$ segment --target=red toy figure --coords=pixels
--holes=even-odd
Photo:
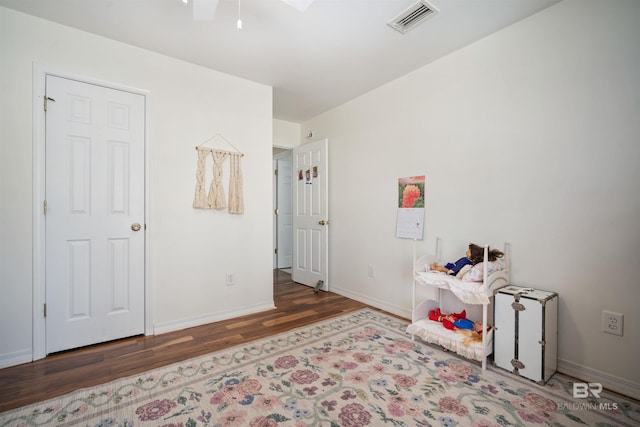
[[[429,313],[429,319],[434,321],[441,322],[446,329],[454,330],[456,326],[456,322],[458,322],[462,320],[466,320],[466,309],[459,313],[446,314],[442,314],[439,307]]]
[[[462,310],[460,313],[444,314],[441,311],[439,307],[434,310],[431,310],[428,316],[430,320],[441,322],[446,329],[453,330],[460,329],[471,330],[479,334],[482,334],[482,323],[472,321],[466,318],[466,310]],[[491,326],[487,326],[487,330],[491,330]]]

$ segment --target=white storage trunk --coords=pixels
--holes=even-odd
[[[494,364],[499,367],[511,371],[516,374],[543,384],[557,371],[557,321],[558,297],[556,293],[514,286],[508,286],[500,289],[495,296],[494,311]]]

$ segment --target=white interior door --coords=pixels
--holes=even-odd
[[[321,289],[328,290],[328,227],[329,223],[328,214],[328,139],[310,143],[294,148],[293,153],[293,247],[293,256],[292,279],[296,282],[315,287],[320,279],[324,282]]]
[[[144,264],[144,165],[145,99],[142,95],[53,76],[46,76],[46,95],[49,100],[46,115],[46,210],[45,223],[46,305],[46,353],[53,352],[144,333],[144,293],[145,289]]]
[[[292,212],[292,160],[289,153],[288,157],[277,160],[277,168],[278,172],[277,179],[277,241],[277,246],[278,250],[277,257],[278,268],[288,268],[292,266],[293,229]]]

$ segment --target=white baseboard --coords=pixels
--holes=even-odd
[[[371,306],[394,314],[405,319],[411,319],[411,311],[406,308],[390,304],[384,301],[373,298],[369,296],[331,285],[330,287],[330,291],[354,300],[367,304]]]
[[[600,383],[606,389],[640,401],[640,384],[636,383],[590,368],[582,366],[566,360],[559,359],[557,368],[558,372],[575,378],[585,382]]]
[[[173,322],[169,322],[155,325],[154,330],[154,334],[159,334],[193,327],[246,315],[269,310],[276,308],[273,302],[270,303],[258,304],[250,306],[237,310],[230,310],[212,313],[208,315],[185,319]]]
[[[16,352],[4,354],[0,354],[0,369],[17,365],[30,362],[33,360],[32,349],[27,349]]]

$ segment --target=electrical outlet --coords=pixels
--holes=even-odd
[[[601,326],[603,332],[609,333],[621,336],[623,335],[623,314],[607,311],[602,311],[602,322]]]
[[[230,286],[235,285],[235,273],[231,272],[227,272],[226,275],[226,282],[227,286]]]
[[[375,277],[375,268],[373,264],[369,264],[368,267],[368,275],[371,277]]]

